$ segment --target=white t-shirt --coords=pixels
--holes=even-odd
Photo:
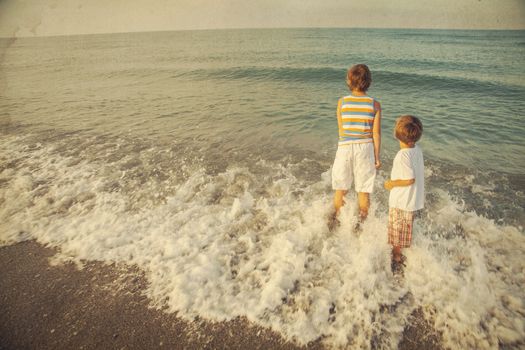
[[[396,208],[408,211],[414,211],[424,208],[424,164],[423,153],[416,143],[415,148],[404,148],[399,150],[394,159],[391,174],[391,180],[404,180],[415,179],[415,183],[409,186],[395,187],[390,191],[389,204],[390,208]]]

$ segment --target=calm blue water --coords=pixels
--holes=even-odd
[[[242,315],[303,343],[324,335],[329,343],[365,348],[378,336],[383,347],[393,348],[409,312],[420,307],[436,320],[436,326],[443,335],[445,345],[452,348],[494,348],[501,344],[515,346],[525,339],[522,323],[524,254],[525,160],[525,31],[380,30],[358,29],[266,29],[135,33],[1,40],[0,93],[0,242],[34,238],[43,243],[59,246],[71,256],[137,264],[149,273],[153,300],[169,300],[170,310],[186,315],[223,319]],[[369,93],[381,102],[383,110],[383,164],[372,199],[372,213],[362,237],[376,237],[368,241],[350,235],[352,216],[350,209],[339,233],[329,237],[324,222],[331,205],[330,170],[337,144],[336,102],[346,93],[345,72],[354,63],[367,63],[374,78]],[[422,119],[425,131],[420,143],[426,159],[426,213],[405,276],[410,298],[396,299],[395,284],[384,272],[388,264],[386,239],[387,194],[382,188],[398,145],[391,133],[395,118],[402,114],[414,114]],[[321,316],[333,303],[346,320],[356,320],[354,324],[324,322]],[[187,294],[186,284],[207,281]],[[390,304],[396,305],[391,314],[377,311]],[[364,293],[373,279],[381,282]],[[382,329],[386,333],[374,334],[370,329]],[[369,312],[356,313],[366,304]],[[361,247],[350,254],[346,247]],[[277,307],[283,297],[289,304]],[[217,270],[207,270],[207,261]]]
[[[5,68],[7,89],[3,90],[8,102],[25,107],[9,109],[12,118],[25,122],[35,122],[75,129],[94,127],[119,133],[124,129],[143,134],[184,139],[205,138],[210,143],[219,142],[242,151],[253,144],[294,148],[333,151],[335,142],[334,106],[338,98],[347,92],[344,79],[347,66],[362,61],[371,67],[374,81],[370,93],[382,102],[384,114],[385,149],[396,148],[389,133],[394,119],[401,114],[411,113],[421,117],[425,126],[424,144],[428,157],[476,168],[522,174],[524,170],[523,152],[524,146],[522,114],[525,106],[525,31],[489,31],[296,29],[290,30],[238,30],[121,34],[28,39],[17,40],[7,52]],[[31,113],[31,108],[41,105],[40,113]]]

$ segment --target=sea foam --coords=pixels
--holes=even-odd
[[[451,348],[495,349],[501,346],[518,346],[525,341],[523,291],[525,280],[525,237],[518,227],[499,225],[465,208],[445,190],[429,186],[432,198],[425,213],[416,225],[413,246],[405,251],[408,261],[403,281],[390,273],[390,248],[386,241],[386,208],[382,189],[372,196],[371,214],[359,233],[354,231],[356,206],[351,193],[341,214],[341,226],[331,233],[325,222],[332,207],[329,168],[315,181],[306,181],[295,175],[290,166],[260,160],[250,168],[233,165],[218,173],[209,173],[203,165],[179,163],[188,169],[185,176],[169,175],[146,179],[129,176],[132,171],[152,171],[144,167],[159,167],[147,158],[165,150],[144,149],[134,156],[122,155],[109,162],[92,157],[77,158],[58,150],[55,144],[32,145],[27,138],[8,135],[0,141],[1,166],[0,179],[0,240],[6,245],[33,238],[42,244],[59,248],[60,257],[75,260],[94,260],[138,265],[145,272],[150,284],[146,292],[153,305],[188,319],[198,316],[217,321],[243,316],[257,324],[274,329],[288,339],[304,344],[322,337],[327,346],[357,348],[396,348],[411,313],[419,308],[442,336],[443,346]]]

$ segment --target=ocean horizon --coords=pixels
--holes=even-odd
[[[381,31],[423,31],[468,32],[525,32],[525,29],[509,29],[487,28],[429,28],[419,27],[421,28],[411,27],[328,27],[298,26],[296,27],[235,27],[229,28],[225,27],[217,28],[198,28],[176,29],[142,30],[134,31],[100,32],[60,34],[38,35],[18,36],[14,35],[10,36],[0,36],[0,39],[29,39],[44,38],[61,37],[84,36],[111,35],[127,35],[136,34],[159,33],[190,32],[213,31],[217,32],[224,31],[242,31],[265,30],[275,30],[279,31],[286,30],[349,30],[357,31],[356,30],[372,31],[376,30]]]

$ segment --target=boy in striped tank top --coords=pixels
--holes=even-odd
[[[332,222],[328,225],[332,228],[338,223],[337,218],[340,209],[345,203],[344,198],[353,183],[358,196],[359,212],[359,219],[361,223],[367,217],[370,204],[369,195],[373,190],[376,173],[376,169],[380,169],[381,121],[381,107],[378,101],[366,94],[372,80],[371,73],[368,67],[363,64],[358,64],[351,67],[348,71],[346,80],[351,94],[338,99],[337,116],[339,135],[338,147],[332,170],[332,186],[335,191],[334,200],[335,211]]]

